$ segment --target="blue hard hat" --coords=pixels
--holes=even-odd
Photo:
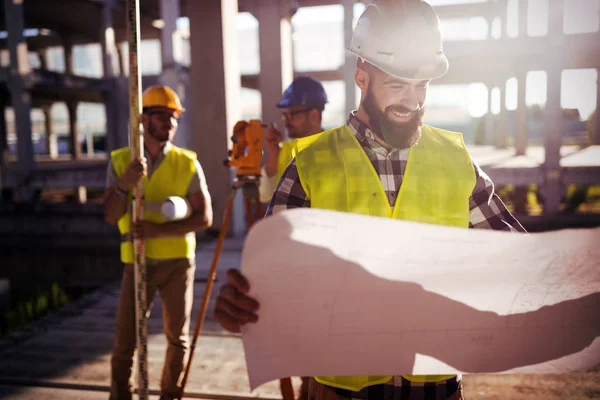
[[[326,93],[321,83],[317,80],[313,78],[304,76],[296,78],[285,91],[282,99],[276,106],[279,108],[289,108],[295,106],[301,106],[323,110],[326,103],[328,102]]]

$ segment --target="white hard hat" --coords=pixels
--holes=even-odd
[[[400,78],[429,80],[441,77],[448,71],[449,66],[448,61],[443,51],[442,36],[438,17],[432,6],[422,0],[376,0],[368,5],[358,20],[350,46],[347,50],[390,75]]]

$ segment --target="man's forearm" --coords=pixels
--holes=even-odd
[[[187,218],[183,220],[165,223],[160,225],[161,229],[161,236],[181,236],[193,232],[197,232],[206,229],[212,225],[212,219],[203,212],[195,212]]]
[[[115,188],[109,188],[107,192],[106,197],[104,204],[104,211],[105,219],[108,223],[113,224],[117,224],[118,220],[125,214],[126,210],[127,202],[127,198],[116,193]]]
[[[265,163],[265,170],[268,176],[271,177],[275,176],[277,173],[277,167],[279,155],[279,152],[274,152],[270,154],[269,155],[267,160]]]

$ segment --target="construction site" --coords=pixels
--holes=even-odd
[[[111,151],[130,145],[130,59],[126,0],[2,0],[0,16],[0,399],[108,399],[110,360],[121,275],[119,230],[105,221],[103,203]],[[429,85],[424,123],[464,134],[465,147],[494,183],[496,192],[528,233],[600,227],[600,0],[430,0],[440,20],[449,71]],[[178,93],[184,109],[173,144],[195,152],[205,174],[214,216],[212,227],[197,234],[192,327],[196,320],[214,254],[236,169],[224,166],[236,121],[253,119],[281,125],[281,110],[275,106],[294,77],[309,76],[322,82],[329,100],[323,113],[322,128],[329,129],[344,124],[360,102],[360,91],[355,82],[356,56],[344,51],[350,44],[356,23],[369,0],[139,0],[141,90],[154,85],[167,85]],[[210,301],[184,398],[226,399],[281,398],[280,384],[274,381],[250,391],[241,336],[227,332],[212,317],[214,302]],[[466,399],[600,399],[600,368],[584,372],[538,375],[466,374],[464,380]],[[211,300],[227,280],[225,270],[239,266],[248,225],[242,196],[235,197]],[[157,296],[148,323],[148,366],[151,398],[158,399],[166,342],[163,332],[161,303]],[[291,378],[295,392],[299,391],[300,377]]]

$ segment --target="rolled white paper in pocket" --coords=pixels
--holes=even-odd
[[[192,209],[187,199],[180,197],[173,196],[168,198],[162,203],[161,208],[161,213],[164,218],[168,221],[185,219],[191,215]]]

